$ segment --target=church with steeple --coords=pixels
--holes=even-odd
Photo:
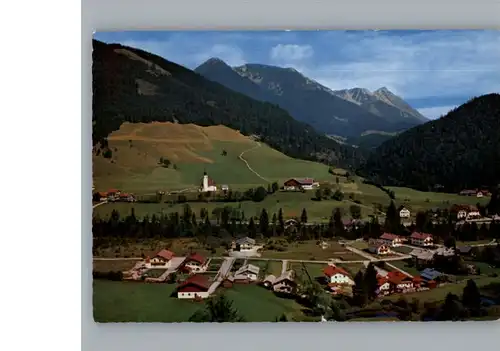
[[[200,189],[200,192],[213,192],[217,191],[217,187],[214,181],[208,176],[206,171],[205,170],[203,177]]]

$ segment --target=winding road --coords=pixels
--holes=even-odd
[[[267,182],[271,182],[269,180],[262,176],[252,168],[249,164],[243,157],[243,156],[245,153],[261,147],[261,143],[256,141],[257,145],[253,147],[242,152],[238,157],[238,158],[246,164],[247,168],[257,176],[263,180]]]

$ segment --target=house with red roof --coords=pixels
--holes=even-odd
[[[380,240],[371,240],[369,243],[368,251],[374,254],[379,255],[386,255],[390,253],[391,251],[389,245],[388,245],[384,242]]]
[[[118,197],[119,201],[132,202],[136,201],[135,200],[135,196],[133,194],[125,193],[120,193],[120,195]]]
[[[427,233],[413,232],[410,237],[411,243],[413,245],[426,247],[430,247],[434,245],[433,239],[432,235]]]
[[[377,275],[377,281],[378,285],[377,294],[379,296],[385,296],[389,294],[390,294],[390,284],[387,277],[384,277],[380,275]]]
[[[166,249],[163,249],[151,258],[146,258],[146,267],[149,268],[153,267],[156,268],[167,268],[170,266],[170,262],[175,255],[174,254],[174,253]]]
[[[178,299],[183,299],[208,298],[209,296],[208,289],[209,291],[210,283],[208,277],[200,274],[196,274],[189,277],[184,281],[178,285],[176,290]]]
[[[323,271],[328,281],[328,285],[331,287],[334,287],[338,285],[346,285],[353,286],[354,282],[350,276],[350,274],[342,268],[334,265],[328,265]]]
[[[379,238],[382,242],[391,247],[397,247],[402,245],[403,241],[401,237],[395,234],[389,233],[383,233]]]
[[[319,183],[315,182],[313,178],[292,178],[284,182],[284,190],[293,191],[301,190],[302,189],[307,190],[311,190],[315,188],[319,187]]]
[[[413,278],[399,271],[392,271],[387,274],[386,278],[390,286],[390,292],[403,293],[411,291],[414,291],[414,285]]]
[[[204,257],[197,253],[193,253],[188,256],[185,259],[180,266],[184,269],[188,269],[190,273],[198,273],[205,272],[207,268],[206,261]]]

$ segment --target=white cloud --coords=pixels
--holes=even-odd
[[[440,106],[423,108],[419,108],[418,111],[424,116],[430,119],[435,119],[445,115],[446,114],[453,109],[457,107],[458,106],[452,105],[449,105],[445,106]]]
[[[408,36],[387,35],[379,32],[348,34],[354,38],[347,39],[345,35],[335,37],[324,47],[324,51],[335,50],[339,57],[333,57],[319,65],[304,67],[303,73],[334,90],[356,87],[364,87],[372,90],[384,86],[406,98],[421,98],[428,97],[477,95],[493,92],[500,92],[500,32],[488,31],[458,32],[425,32]]]
[[[270,54],[271,60],[282,63],[297,62],[309,58],[313,56],[314,52],[313,48],[309,45],[283,44],[278,44],[271,49]]]

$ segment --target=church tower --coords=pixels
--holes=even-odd
[[[208,176],[205,170],[204,174],[203,179],[202,191],[207,192],[208,190]]]

